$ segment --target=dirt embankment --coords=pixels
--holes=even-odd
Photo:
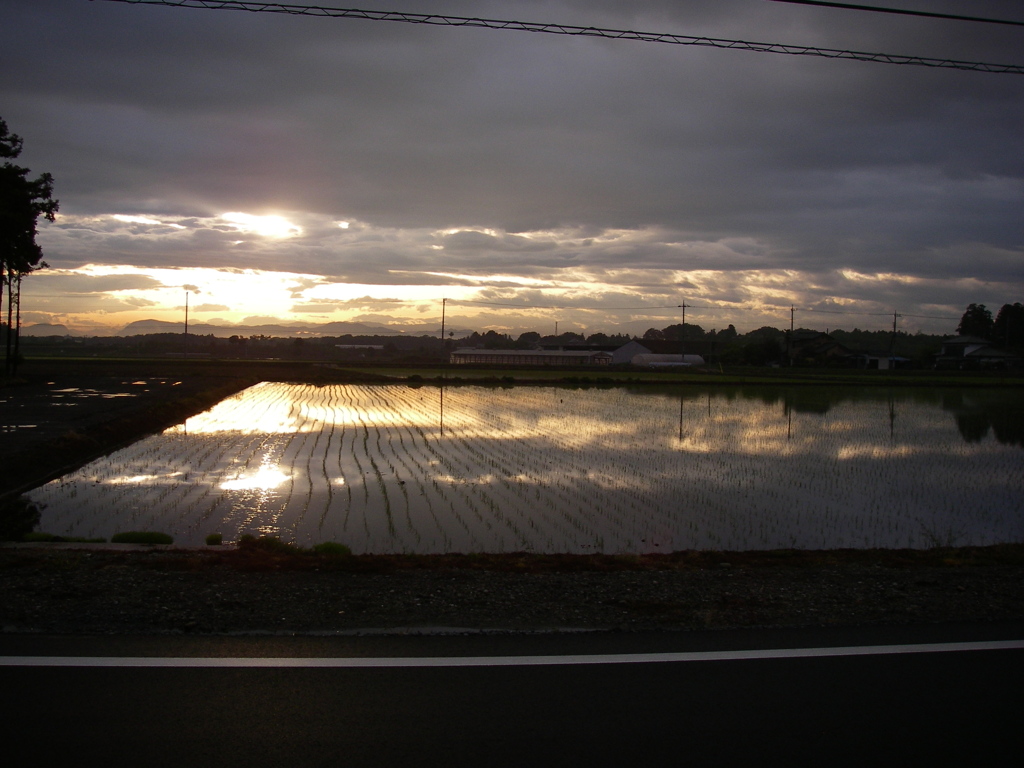
[[[505,555],[416,557],[392,556],[335,557],[288,553],[280,544],[266,548],[184,550],[145,548],[127,550],[0,547],[0,628],[7,632],[106,633],[327,633],[385,629],[463,628],[476,630],[615,629],[689,629],[1024,620],[1024,545],[927,551],[888,551],[692,553],[638,557]]]

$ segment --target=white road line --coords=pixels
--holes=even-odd
[[[578,655],[441,657],[324,658],[284,657],[107,657],[19,656],[0,657],[0,667],[238,668],[399,668],[422,667],[479,667],[633,664],[751,660],[933,653],[1017,649],[1024,649],[1024,640],[923,644],[692,652]]]

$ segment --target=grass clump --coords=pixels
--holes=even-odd
[[[338,542],[330,541],[317,544],[313,547],[313,551],[318,554],[333,557],[349,557],[353,554],[348,546]]]
[[[273,536],[255,536],[247,534],[240,537],[236,551],[230,555],[234,561],[245,568],[254,570],[299,569],[318,569],[322,567],[341,567],[343,563],[354,562],[351,551],[346,545],[336,542],[324,542],[311,548],[305,548]]]
[[[205,544],[208,546],[217,546],[223,544],[223,536],[220,532],[207,535],[205,539]]]
[[[261,536],[257,538],[249,534],[239,537],[239,549],[251,551],[259,551],[283,555],[308,555],[312,553],[323,555],[338,556],[351,556],[352,552],[349,547],[341,543],[332,541],[323,542],[314,546],[311,550],[292,543],[283,542],[280,538],[272,536]]]
[[[173,543],[173,538],[169,535],[161,532],[143,531],[133,531],[115,534],[111,539],[111,543],[118,543],[145,544],[156,545],[168,545]]]
[[[272,536],[264,536],[256,537],[250,534],[240,536],[234,557],[243,568],[260,571],[269,570],[303,568],[308,567],[313,562],[309,552]]]
[[[292,544],[282,541],[280,538],[272,536],[264,536],[256,537],[250,534],[244,534],[239,539],[238,545],[240,550],[247,551],[259,551],[278,554],[295,554],[301,552],[300,548]]]

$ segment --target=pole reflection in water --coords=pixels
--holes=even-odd
[[[681,444],[683,437],[683,420],[684,404],[685,400],[683,392],[681,390],[679,397],[679,440]]]
[[[889,432],[890,442],[894,442],[895,440],[894,428],[896,416],[895,405],[895,399],[890,389],[889,396]]]

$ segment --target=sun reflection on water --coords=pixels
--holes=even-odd
[[[292,475],[282,472],[278,467],[262,466],[255,472],[222,482],[219,487],[224,490],[256,490],[267,491],[276,489],[290,479]]]

